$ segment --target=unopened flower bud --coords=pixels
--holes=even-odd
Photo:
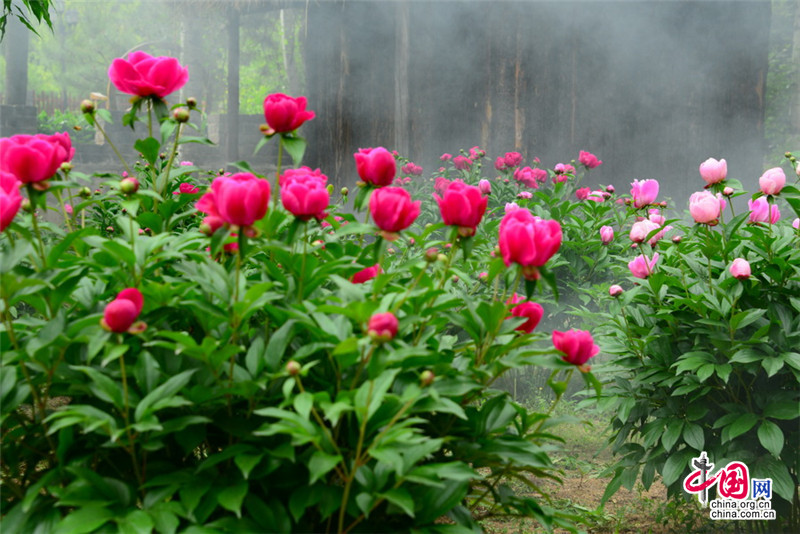
[[[613,297],[617,297],[622,294],[624,290],[623,289],[620,285],[615,284],[615,285],[610,286],[609,291],[609,295]]]
[[[333,184],[328,184],[326,187],[329,194],[333,194],[335,189]]]
[[[788,151],[786,152],[784,153],[786,154],[784,154],[786,158],[790,158],[792,157],[792,153]]]
[[[109,226],[105,228],[108,233],[113,233],[114,231],[114,227],[112,226]]]
[[[159,154],[159,158],[163,160],[164,158],[165,160],[167,156],[166,153],[163,152]]]
[[[286,369],[287,373],[291,376],[296,376],[300,373],[301,369],[300,365],[297,361],[291,360],[286,364]]]
[[[447,256],[444,254],[440,253],[437,255],[437,259],[438,261],[443,263],[447,261]]]
[[[96,108],[95,107],[95,103],[90,100],[86,99],[81,102],[80,107],[82,113],[94,113]]]
[[[148,227],[149,228],[145,228],[144,231],[147,235],[152,235],[152,229]]]
[[[430,386],[434,380],[435,376],[433,372],[429,370],[424,370],[420,375],[420,383],[422,387]]]
[[[435,248],[430,248],[426,250],[425,254],[425,258],[427,262],[431,263],[437,261],[438,257],[438,250]]]
[[[613,194],[615,192],[615,188],[613,185],[609,185],[606,187],[606,191]]]
[[[67,173],[71,171],[74,167],[72,163],[70,162],[63,162],[60,166],[60,170],[65,173]]]
[[[182,123],[187,123],[190,119],[190,113],[188,109],[184,108],[176,108],[173,112],[173,117],[177,122]]]
[[[92,193],[91,189],[88,187],[84,186],[80,191],[79,195],[83,198],[87,198],[91,197]]]
[[[29,199],[25,198],[23,198],[21,203],[20,206],[23,211],[29,213],[33,211],[32,209],[32,205]]]
[[[197,104],[197,100],[193,97],[189,97],[186,101],[186,105],[191,109],[192,109],[196,108]]]
[[[728,186],[724,188],[722,194],[725,196],[730,196],[734,193],[734,189],[733,188]]]
[[[139,183],[137,179],[132,177],[121,179],[120,184],[120,189],[123,193],[127,195],[131,195],[137,192],[139,188]]]
[[[676,235],[672,237],[672,241],[677,244],[681,242],[682,240],[682,236],[680,235]]]
[[[138,231],[139,236],[140,235],[143,235],[145,233],[143,229],[140,228]]]
[[[346,187],[342,187],[340,191],[340,194],[343,196],[347,196],[349,193],[349,189]]]

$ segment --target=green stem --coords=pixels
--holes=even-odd
[[[280,195],[279,182],[279,178],[281,173],[282,163],[283,145],[283,141],[282,137],[279,137],[279,143],[277,157],[277,164],[275,180],[272,191],[272,199],[273,205],[277,204]]]
[[[167,187],[169,183],[169,178],[171,171],[177,152],[179,144],[179,141],[184,123],[179,123],[176,134],[172,150],[167,163],[163,186],[161,187],[159,192],[162,197],[163,198],[166,193]]]
[[[301,262],[301,269],[298,278],[299,278],[298,285],[298,291],[297,298],[299,302],[303,300],[303,296],[307,251],[308,239],[307,241],[308,226],[308,222],[303,222],[304,231],[303,234],[303,252]]]
[[[363,417],[359,430],[359,434],[352,468],[346,480],[338,518],[338,528],[337,532],[341,534],[344,528],[344,521],[346,514],[350,491],[358,469],[360,466],[360,459],[365,437],[368,415],[368,408],[371,403],[373,391],[374,382],[370,382],[370,387],[368,391]]]
[[[131,457],[135,476],[141,488],[143,480],[140,470],[136,454],[134,437],[131,429],[129,412],[130,408],[129,391],[128,387],[126,367],[123,353],[120,357],[120,368],[123,391],[123,398],[124,406],[123,415],[127,437],[129,442],[128,451]],[[122,336],[118,333],[118,343],[122,344]]]
[[[33,187],[30,183],[26,185],[29,199],[31,203],[31,210],[32,223],[37,240],[39,249],[40,257],[42,261],[42,270],[46,269],[47,263],[44,246],[40,231],[36,214],[36,203],[35,201],[36,195]]]
[[[130,168],[125,160],[115,145],[102,127],[101,125],[101,121],[95,119],[94,124],[95,126],[112,149],[115,154],[122,164],[128,174],[132,176],[133,174]]]
[[[67,230],[71,233],[73,230],[71,222],[69,217],[66,211],[65,204],[61,195],[60,190],[54,188],[54,193],[59,204],[61,212],[63,216]]]
[[[153,136],[152,125],[152,101],[153,100],[149,99],[147,100],[148,104],[148,137],[152,138]]]

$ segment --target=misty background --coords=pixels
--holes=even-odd
[[[100,105],[122,114],[130,97],[118,93],[108,82],[107,71],[111,61],[136,49],[176,57],[189,68],[190,80],[181,93],[169,96],[169,104],[194,96],[209,116],[203,129],[219,146],[188,148],[184,157],[213,169],[244,158],[262,173],[274,164],[274,143],[254,157],[265,95],[276,92],[307,96],[318,117],[301,128],[310,145],[303,164],[320,168],[338,185],[352,185],[356,179],[352,154],[362,147],[385,146],[424,166],[427,174],[440,166],[439,155],[479,145],[491,156],[483,173],[493,175],[492,158],[512,150],[521,152],[529,163],[538,156],[546,168],[577,158],[578,150],[594,151],[605,163],[590,174],[590,185],[611,183],[624,193],[633,179],[657,178],[681,211],[690,194],[703,186],[696,167],[708,157],[727,158],[730,175],[752,190],[763,169],[781,164],[784,151],[797,149],[800,112],[797,63],[800,56],[800,8],[795,0],[730,1],[724,0],[539,1],[213,0],[118,0],[113,2],[66,0],[56,3],[52,30],[39,28],[40,37],[10,22],[3,42],[0,123],[23,107],[32,110],[1,135],[70,130],[86,173],[110,168],[92,168],[94,133],[82,126],[78,103],[94,91],[110,97]]]

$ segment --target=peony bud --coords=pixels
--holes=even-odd
[[[296,361],[290,360],[285,367],[287,373],[291,376],[296,376],[300,374],[301,368],[300,364]]]
[[[90,100],[86,99],[81,102],[80,107],[82,113],[94,113],[96,108],[95,107],[95,103]]]
[[[438,260],[438,254],[439,254],[437,249],[432,247],[432,248],[427,249],[425,253],[425,259],[428,263],[432,263]]]
[[[70,162],[64,162],[59,167],[62,172],[67,173],[71,171],[74,167],[72,163]]]
[[[728,186],[723,189],[722,195],[728,197],[730,196],[734,193],[734,189],[732,187]]]
[[[79,195],[83,198],[88,198],[92,196],[92,192],[90,188],[85,186],[80,190],[80,191]]]
[[[742,258],[736,258],[731,265],[729,269],[731,275],[740,280],[744,280],[748,279],[751,275],[751,268],[749,262]]]
[[[190,119],[190,113],[188,109],[184,108],[176,108],[173,112],[173,117],[177,122],[182,123],[187,123]]]
[[[616,284],[609,287],[609,295],[613,297],[617,297],[621,295],[624,291],[622,287]]]
[[[343,196],[347,196],[349,193],[349,189],[346,187],[342,187],[340,191],[340,194]]]
[[[186,101],[186,104],[189,109],[193,109],[197,107],[197,102],[196,98],[192,97],[188,97]]]
[[[137,179],[132,177],[121,179],[120,184],[120,189],[124,194],[129,195],[135,194],[138,190],[140,185]]]
[[[368,323],[368,334],[371,339],[378,343],[383,343],[391,340],[396,336],[398,329],[398,319],[393,313],[389,312],[373,314]]]
[[[435,378],[435,376],[433,372],[429,370],[424,370],[420,375],[420,383],[422,387],[426,387],[431,385]]]
[[[784,171],[779,167],[768,169],[759,179],[759,185],[761,190],[764,195],[778,195],[785,185],[786,179]]]

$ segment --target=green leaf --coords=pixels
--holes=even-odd
[[[90,504],[68,514],[58,525],[57,532],[68,534],[82,534],[92,532],[98,529],[107,522],[114,518],[115,514],[110,510],[99,504]]]
[[[295,166],[299,166],[302,160],[307,144],[304,138],[298,137],[289,137],[281,134],[280,142],[286,150],[289,155],[291,156]]]
[[[399,488],[395,488],[379,495],[402,510],[407,515],[413,518],[415,516],[414,509],[414,502],[410,494],[407,489],[401,487]]]
[[[662,476],[664,485],[668,487],[678,480],[681,474],[688,469],[688,463],[696,451],[687,448],[671,454],[667,459],[663,467]]]
[[[775,458],[779,458],[780,452],[782,451],[784,443],[784,435],[780,428],[775,424],[766,420],[760,424],[757,434],[760,442]]]
[[[683,421],[672,420],[667,423],[666,429],[662,435],[661,440],[663,446],[666,451],[669,452],[675,444],[680,436],[684,425]]]
[[[191,369],[172,377],[162,384],[157,387],[140,401],[136,408],[134,418],[138,422],[158,409],[158,405],[166,407],[166,403],[189,382],[192,376],[198,369]]]
[[[755,464],[755,469],[751,468],[751,476],[756,476],[756,478],[771,478],[773,482],[773,487],[775,492],[784,499],[791,502],[795,491],[795,484],[791,475],[786,465],[782,462],[769,455],[765,455]]]
[[[241,518],[241,507],[245,497],[247,495],[249,487],[247,481],[243,481],[238,484],[226,488],[219,492],[217,499],[219,504],[224,508],[235,513],[238,518]]]
[[[777,373],[784,365],[784,360],[778,357],[766,357],[761,362],[762,366],[767,372],[767,376],[771,377]]]
[[[122,534],[150,534],[154,527],[154,522],[148,513],[140,510],[134,510],[122,519],[118,520],[119,532]]]
[[[134,149],[141,153],[146,160],[153,166],[158,158],[161,145],[158,140],[152,137],[149,137],[145,139],[137,139],[134,144]]]
[[[755,425],[759,418],[754,413],[746,413],[737,417],[728,427],[728,439],[731,440],[748,431]]]
[[[304,392],[297,395],[293,400],[293,405],[298,414],[308,421],[311,410],[313,406],[313,395],[309,392]]]
[[[800,405],[793,401],[775,401],[766,406],[763,413],[764,417],[767,417],[775,419],[788,420],[794,419],[800,416]]]
[[[253,454],[242,453],[244,454],[238,454],[234,457],[234,461],[239,468],[245,480],[247,480],[252,469],[256,467],[263,457],[265,453]]]
[[[703,451],[705,442],[704,439],[704,433],[702,427],[696,424],[687,422],[684,426],[683,433],[683,439],[686,444],[698,451]]]
[[[316,450],[309,460],[308,467],[310,476],[309,485],[313,485],[318,480],[334,469],[336,465],[342,461],[342,455],[332,455],[319,450]]]

